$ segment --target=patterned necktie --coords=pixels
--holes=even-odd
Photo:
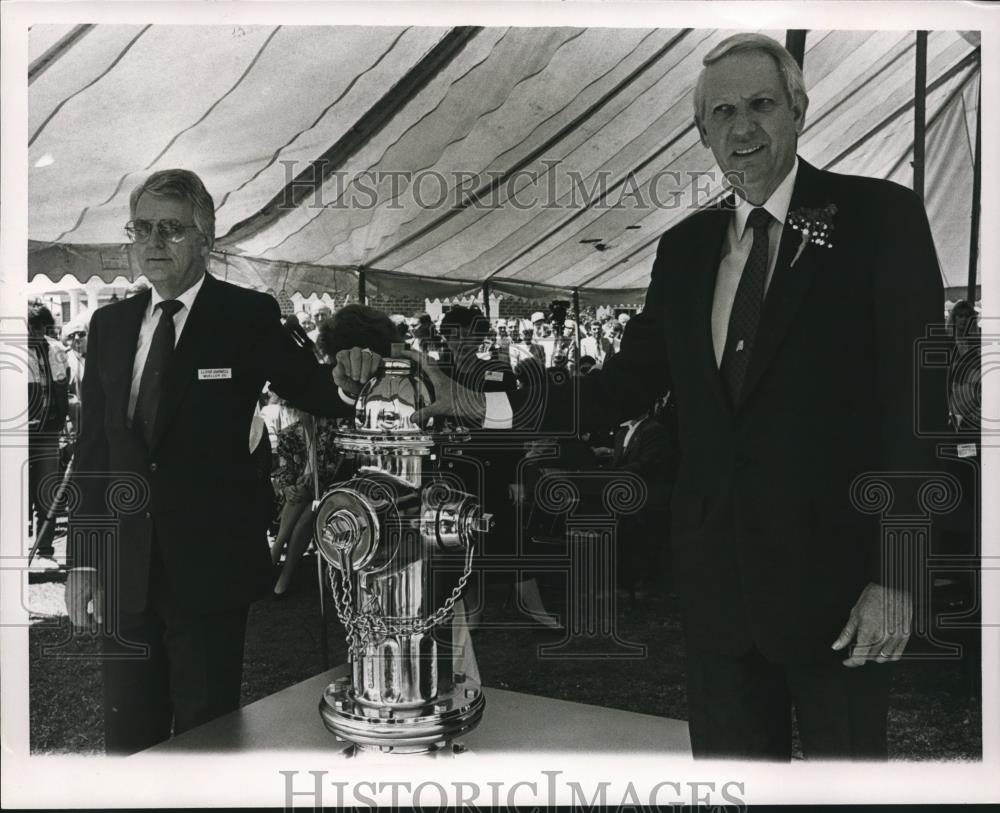
[[[752,210],[747,221],[747,227],[753,230],[752,246],[741,276],[731,311],[723,356],[720,368],[734,406],[738,404],[758,328],[763,302],[768,263],[768,228],[772,218],[764,208],[758,207]]]
[[[140,429],[148,447],[152,447],[153,434],[162,387],[162,381],[175,346],[175,329],[173,318],[184,304],[177,300],[164,300],[156,306],[160,311],[160,317],[153,335],[140,382],[133,420],[133,425]]]

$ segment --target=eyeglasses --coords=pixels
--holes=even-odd
[[[184,241],[187,229],[197,229],[198,227],[192,224],[184,224],[177,220],[169,219],[153,222],[146,220],[133,220],[126,224],[125,230],[130,240],[135,243],[146,243],[152,235],[154,227],[163,240],[173,243],[178,243]]]

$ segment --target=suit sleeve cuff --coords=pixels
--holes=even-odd
[[[486,412],[482,428],[491,429],[510,429],[513,421],[513,413],[509,399],[505,392],[484,392],[486,400]]]

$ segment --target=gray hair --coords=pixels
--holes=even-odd
[[[206,239],[210,248],[214,245],[215,233],[215,211],[213,199],[198,176],[189,170],[179,169],[169,169],[155,172],[131,191],[130,198],[130,216],[134,217],[135,210],[140,196],[146,192],[156,195],[187,200],[192,206],[194,223],[198,230]]]
[[[728,37],[713,48],[702,60],[704,66],[698,78],[693,98],[695,121],[700,124],[703,120],[704,92],[704,79],[707,67],[732,54],[753,51],[763,52],[770,56],[775,62],[782,80],[788,103],[793,104],[799,101],[808,103],[808,96],[801,68],[789,52],[777,41],[767,36],[754,33],[742,33]]]

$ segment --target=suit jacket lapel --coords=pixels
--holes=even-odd
[[[758,332],[741,394],[741,403],[745,403],[773,359],[794,318],[817,271],[823,264],[825,256],[821,248],[808,245],[791,267],[801,241],[801,233],[789,227],[786,223],[783,229],[773,276],[767,292]],[[789,208],[789,213],[803,207],[820,208],[831,202],[824,197],[825,192],[819,171],[799,158],[799,168]]]
[[[205,280],[193,303],[184,325],[181,335],[166,371],[160,404],[157,409],[152,448],[157,448],[179,405],[187,389],[196,375],[198,359],[198,349],[210,340],[213,327],[213,317],[219,312],[217,303],[218,293],[218,282],[206,272]]]

